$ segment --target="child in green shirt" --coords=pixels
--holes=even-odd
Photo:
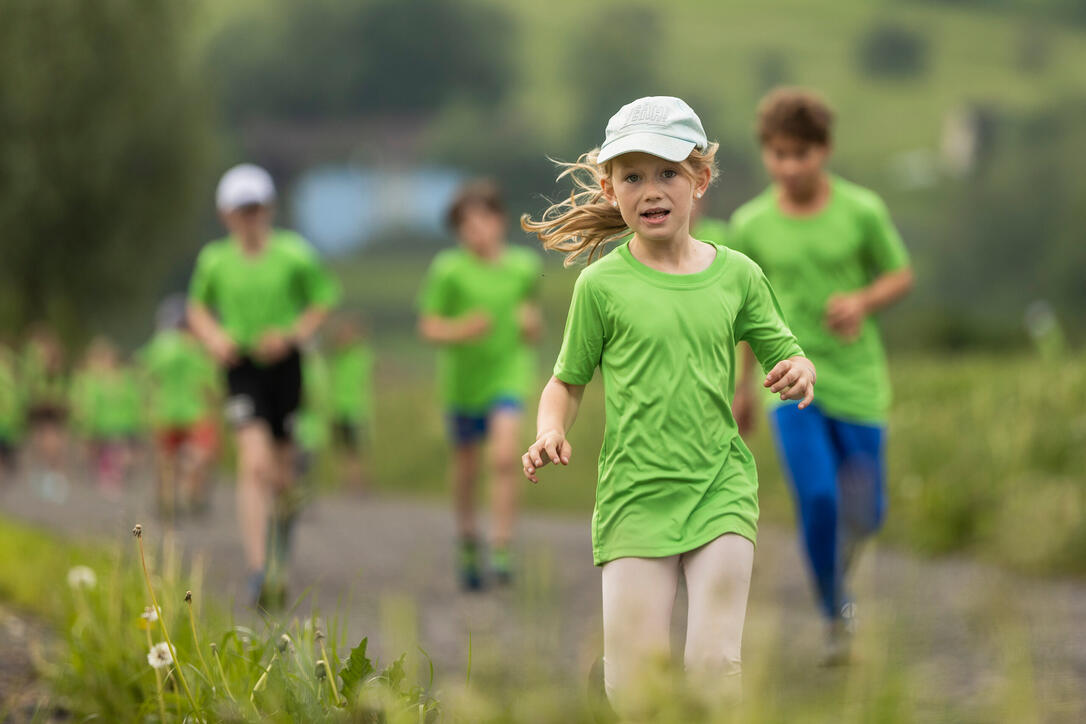
[[[189,324],[225,373],[228,388],[227,415],[236,432],[238,455],[238,518],[248,569],[248,599],[253,605],[272,606],[285,602],[285,581],[266,574],[284,570],[286,560],[269,562],[266,550],[285,551],[279,542],[289,537],[289,522],[294,519],[287,494],[294,482],[293,424],[302,400],[302,367],[300,349],[312,338],[339,297],[339,287],[321,263],[315,250],[298,233],[272,228],[276,195],[274,184],[266,169],[243,163],[225,172],[216,191],[216,205],[229,237],[207,244],[199,254],[190,284],[188,314]]]
[[[362,325],[354,318],[343,315],[336,322],[332,336],[332,349],[330,357],[330,366],[334,440],[342,469],[342,476],[350,489],[365,493],[369,487],[366,455],[373,429],[373,377],[374,355],[365,337]]]
[[[775,404],[771,417],[782,460],[792,484],[810,568],[829,631],[824,664],[846,662],[856,609],[846,593],[846,577],[859,544],[879,529],[884,515],[885,427],[890,398],[889,374],[874,314],[905,295],[913,284],[908,255],[883,203],[876,194],[826,171],[831,149],[832,112],[822,99],[807,91],[783,88],[768,95],[759,108],[759,132],[763,160],[774,184],[734,213],[728,243],[760,264],[776,291],[787,320],[820,372],[818,392],[810,409],[801,413],[791,404]],[[741,379],[734,408],[743,430],[753,424],[754,396],[749,374]]]
[[[517,454],[520,443],[522,402],[534,374],[531,344],[538,340],[541,324],[536,298],[542,269],[538,256],[530,250],[506,245],[506,216],[499,190],[490,182],[473,182],[462,187],[450,208],[447,221],[460,240],[460,247],[441,252],[432,262],[419,297],[421,337],[439,346],[439,386],[454,450],[451,469],[460,546],[460,577],[463,588],[476,591],[484,584],[476,539],[475,493],[483,442],[489,442],[492,491],[491,567],[498,583],[507,583],[511,576],[510,551],[516,508]]]
[[[689,604],[685,665],[700,692],[711,699],[736,688],[740,671],[740,647],[758,518],[757,476],[753,458],[739,436],[731,411],[737,341],[748,342],[768,372],[765,387],[806,407],[813,395],[815,371],[786,325],[768,282],[757,266],[740,253],[690,236],[691,209],[716,177],[716,143],[709,143],[697,114],[678,97],[648,97],[624,106],[607,124],[605,143],[566,168],[576,187],[571,199],[548,208],[541,220],[521,219],[525,229],[539,234],[545,248],[567,252],[567,263],[584,254],[591,261],[606,243],[633,236],[581,272],[575,286],[560,354],[540,400],[536,440],[522,457],[525,475],[535,483],[547,463],[569,465],[572,450],[565,436],[574,421],[584,389],[598,366],[603,377],[606,417],[592,525],[594,562],[602,567],[604,614],[604,677],[607,694],[619,714],[631,717],[643,712],[638,683],[649,665],[668,656],[671,613],[680,575],[685,576]]]

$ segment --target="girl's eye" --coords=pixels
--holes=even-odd
[[[663,178],[673,178],[677,176],[677,172],[673,169],[665,169],[662,173]]]
[[[636,174],[630,174],[625,177],[625,181],[629,183],[635,183],[640,177]]]

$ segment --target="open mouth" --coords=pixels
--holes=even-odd
[[[665,220],[669,216],[670,212],[669,210],[660,208],[653,208],[645,211],[640,214],[641,218],[649,222],[655,223],[659,223]]]

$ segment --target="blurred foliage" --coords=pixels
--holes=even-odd
[[[0,217],[4,232],[4,260],[0,267],[0,329],[14,330],[37,318],[47,318],[78,337],[86,334],[82,327],[96,311],[125,305],[155,283],[163,251],[178,244],[192,224],[196,186],[208,161],[212,126],[191,46],[192,7],[169,0],[104,0],[95,3],[0,0],[0,84],[4,94],[0,109]]]
[[[923,35],[903,25],[889,22],[881,22],[860,36],[857,51],[857,61],[861,70],[865,73],[876,77],[899,78],[914,76],[922,72],[927,64],[928,43]]]
[[[485,106],[499,101],[513,79],[508,57],[514,31],[507,17],[497,7],[470,0],[375,0],[364,2],[274,0],[241,13],[213,43],[209,65],[220,72],[221,103],[229,119],[269,116],[280,118],[316,118],[368,114],[433,113],[454,97]]]

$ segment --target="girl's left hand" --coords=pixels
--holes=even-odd
[[[766,378],[764,384],[771,392],[779,393],[782,400],[800,400],[799,409],[804,409],[813,401],[816,372],[813,364],[805,357],[796,356],[779,362],[769,373]]]

